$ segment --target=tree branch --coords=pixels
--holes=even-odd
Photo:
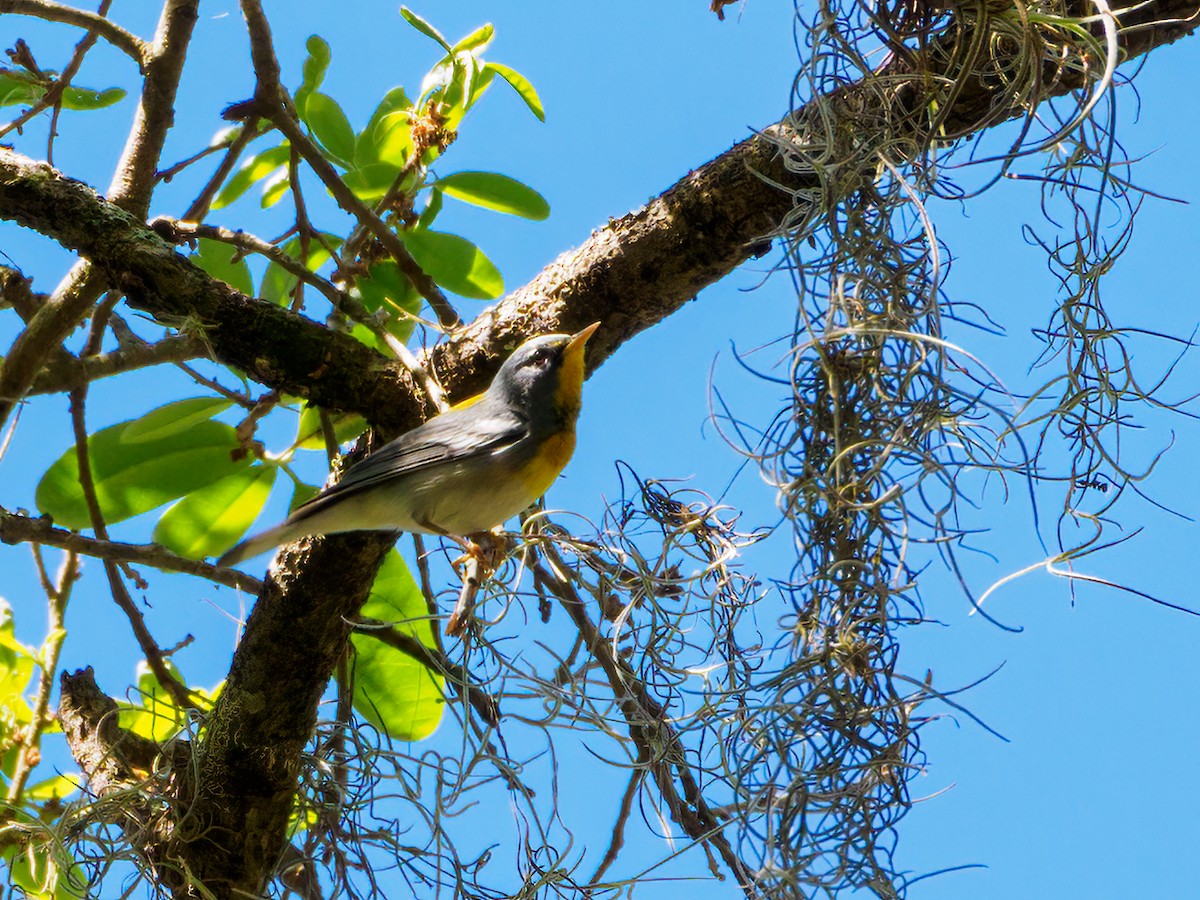
[[[107,18],[88,11],[45,0],[0,0],[0,14],[13,13],[76,26],[98,35],[123,52],[137,63],[140,71],[145,71],[150,61],[150,47],[145,41],[123,29]]]
[[[139,545],[93,539],[53,526],[47,517],[35,518],[10,512],[0,507],[0,542],[7,544],[34,543],[54,547],[92,557],[122,563],[130,563],[197,576],[219,584],[257,594],[262,588],[262,581],[239,571],[178,556],[160,546],[152,544]]]

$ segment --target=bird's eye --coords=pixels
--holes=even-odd
[[[553,355],[548,348],[540,348],[536,350],[531,358],[531,363],[536,366],[543,367],[549,363]]]

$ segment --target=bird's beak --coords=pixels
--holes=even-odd
[[[571,336],[564,350],[564,357],[568,358],[577,354],[582,356],[584,347],[588,340],[600,326],[601,322],[597,321]]]

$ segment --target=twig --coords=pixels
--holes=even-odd
[[[624,832],[626,824],[631,813],[633,801],[645,777],[645,768],[649,761],[639,747],[639,756],[635,764],[641,767],[634,770],[623,794],[616,821],[614,823],[609,846],[602,860],[589,880],[589,884],[596,884],[616,859],[625,842]]]
[[[40,740],[45,728],[50,722],[49,709],[55,674],[66,634],[64,623],[66,607],[74,584],[79,576],[78,555],[72,551],[66,551],[55,585],[49,583],[39,549],[35,545],[34,554],[48,602],[49,618],[46,638],[38,655],[40,674],[30,724],[20,740],[21,748],[6,798],[7,815],[13,815],[21,806],[25,786],[39,759]]]
[[[260,130],[256,121],[248,121],[243,124],[240,131],[234,140],[228,144],[226,154],[200,193],[190,205],[182,217],[184,221],[202,221],[207,215],[214,198],[239,159],[246,146],[266,131]]]
[[[174,243],[180,243],[197,238],[204,238],[229,244],[243,251],[256,253],[265,257],[299,279],[320,291],[338,311],[354,322],[363,325],[382,341],[422,384],[431,403],[440,412],[447,408],[443,390],[412,352],[387,329],[386,325],[374,316],[348,293],[308,268],[277,245],[243,231],[235,231],[219,226],[198,224],[159,216],[149,224],[161,237]]]
[[[159,569],[197,576],[212,582],[256,594],[261,590],[262,581],[230,568],[214,566],[201,560],[194,560],[179,556],[156,544],[130,544],[91,538],[54,526],[47,517],[34,518],[0,509],[0,542],[7,544],[26,542],[47,545],[94,558],[147,566]]]

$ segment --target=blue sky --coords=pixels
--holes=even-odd
[[[920,802],[900,826],[898,862],[913,875],[970,863],[986,866],[922,880],[909,894],[916,898],[1185,896],[1194,891],[1186,860],[1198,834],[1189,803],[1200,791],[1195,764],[1200,676],[1191,662],[1200,620],[1112,590],[1081,585],[1073,600],[1065,581],[1034,573],[997,592],[987,610],[1020,633],[1004,632],[975,615],[953,581],[933,566],[921,586],[927,615],[941,623],[910,628],[901,635],[903,668],[918,679],[930,668],[943,689],[969,684],[1002,665],[993,677],[957,699],[1009,740],[1001,741],[953,711],[921,732],[929,767],[911,785]],[[452,38],[491,20],[498,34],[491,57],[524,72],[541,92],[548,120],[540,125],[508,92],[492,90],[441,169],[495,169],[535,186],[552,204],[549,222],[533,223],[448,204],[443,222],[480,243],[515,288],[610,217],[627,212],[785,110],[796,64],[790,4],[749,3],[720,24],[701,1],[651,4],[438,3],[414,7]],[[763,279],[765,259],[712,286],[668,321],[624,345],[587,383],[578,454],[548,502],[595,517],[618,489],[614,460],[628,461],[643,477],[691,477],[700,489],[719,494],[741,464],[706,422],[710,375],[745,418],[766,421],[781,400],[777,388],[741,376],[731,354],[788,333],[796,302],[787,278]],[[1037,185],[1004,181],[977,201],[931,204],[938,230],[955,255],[947,289],[954,299],[980,303],[1007,331],[1000,339],[966,330],[954,335],[1018,392],[1038,382],[1028,369],[1038,349],[1029,331],[1046,323],[1058,289],[1039,250],[1022,240],[1022,222],[1040,223]],[[384,4],[367,13],[293,2],[270,9],[286,78],[294,84],[307,34],[320,33],[334,48],[326,88],[360,126],[383,91],[399,82],[414,87],[438,53]],[[1195,95],[1196,51],[1188,39],[1152,54],[1133,91],[1123,88],[1119,103],[1126,152],[1147,157],[1136,169],[1139,184],[1186,201],[1200,195],[1193,151],[1200,101]],[[1105,296],[1116,322],[1188,336],[1200,321],[1190,277],[1200,223],[1194,206],[1148,199],[1131,249],[1108,278]],[[234,2],[204,4],[179,119],[163,159],[186,156],[217,130],[220,107],[251,94],[241,19]],[[1117,512],[1124,533],[1145,529],[1126,545],[1085,561],[1083,570],[1192,608],[1197,524],[1164,514],[1130,495]],[[180,660],[195,681],[211,684],[223,673],[240,600],[184,580],[159,577],[151,596],[160,639],[167,644],[191,630],[202,640]],[[64,666],[94,665],[110,691],[131,681],[135,649],[93,566],[75,601]],[[996,557],[972,556],[967,573],[975,591],[1041,558],[1026,502],[988,486],[976,520],[994,529],[974,542]],[[34,508],[30,478],[71,443],[64,399],[31,403],[0,470],[0,505]],[[1130,445],[1148,461],[1150,448],[1175,443],[1143,488],[1156,500],[1195,516],[1200,496],[1192,463],[1200,449],[1200,429],[1184,416],[1143,415],[1147,431]],[[64,120],[55,162],[103,191],[131,111],[127,102],[105,112]],[[96,384],[89,412],[92,428],[125,419],[177,394],[179,381],[144,379],[132,401],[127,386]],[[22,549],[0,548],[7,596],[27,641],[39,636],[38,592]],[[0,247],[50,290],[66,255],[0,224]],[[743,470],[728,494],[751,525],[775,522],[774,497],[754,472]],[[78,81],[100,87],[129,77],[127,61],[99,47]],[[764,577],[787,574],[787,541],[777,539],[747,558]],[[47,34],[34,48],[54,46],[47,31],[7,15],[0,22],[0,43]],[[1174,351],[1145,340],[1136,352],[1147,373],[1162,372]],[[1181,398],[1195,391],[1197,363],[1186,356],[1165,396]],[[1043,490],[1038,497],[1045,542],[1052,545],[1058,495]],[[685,888],[699,898],[736,896],[731,885],[691,880]],[[178,214],[188,198],[167,188],[157,197],[153,213]],[[691,853],[670,872],[701,879],[704,859]],[[589,803],[594,785],[565,784],[568,805]],[[677,897],[680,885],[666,882],[636,896]],[[583,842],[602,846],[610,817],[599,813],[600,829]],[[124,539],[144,540],[150,524],[132,524]],[[129,19],[128,26],[148,35],[153,23]],[[0,337],[7,346],[13,326],[3,319]],[[763,609],[758,623],[769,626],[777,613]],[[34,155],[41,144],[17,144]]]

